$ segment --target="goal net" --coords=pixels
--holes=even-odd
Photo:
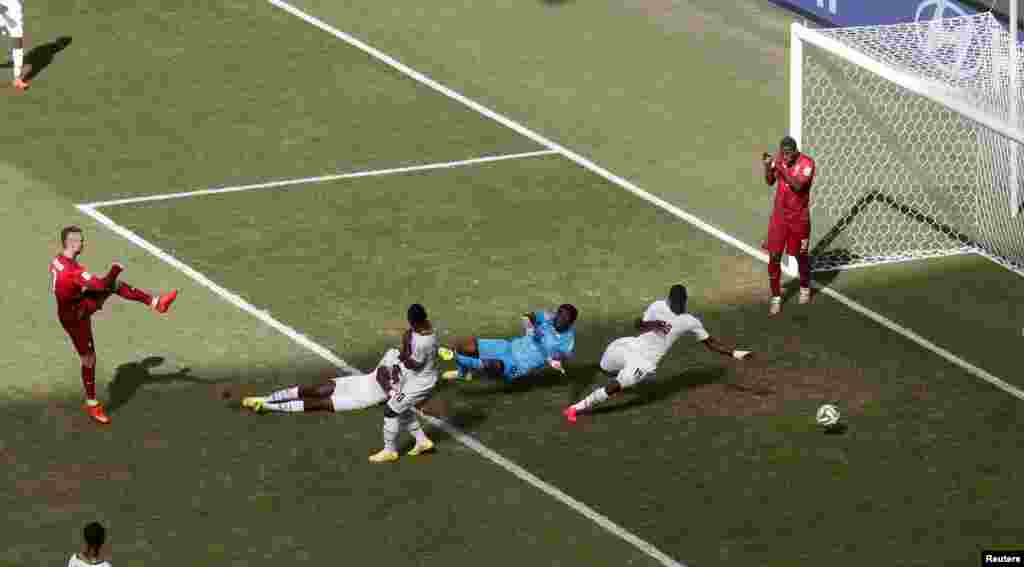
[[[794,23],[791,33],[790,130],[801,146],[818,164],[811,209],[816,239],[811,245],[815,271],[830,270],[965,253],[979,253],[1024,276],[1024,197],[1021,179],[1024,175],[1024,129],[1020,117],[1020,80],[1010,72],[1012,65],[1022,70],[1020,53],[1010,54],[1009,34],[990,13],[909,24],[813,30]]]

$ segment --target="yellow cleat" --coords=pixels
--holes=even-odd
[[[461,376],[459,370],[451,370],[443,373],[442,378],[448,381],[461,380],[465,381],[469,381],[473,379],[473,376],[471,372],[467,372]]]
[[[397,452],[388,450],[387,449],[383,449],[376,454],[369,456],[369,461],[373,463],[383,463],[396,461],[400,458]]]
[[[259,397],[245,397],[241,403],[242,407],[247,408],[253,411],[258,413],[262,411],[266,402],[265,398]]]
[[[432,440],[428,439],[423,443],[417,443],[406,455],[412,456],[416,456],[433,450],[435,446]]]
[[[455,356],[455,352],[449,348],[443,347],[438,348],[438,354],[441,359],[445,361],[449,361],[453,360]]]

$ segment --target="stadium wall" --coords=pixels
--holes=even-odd
[[[1008,20],[1009,0],[770,0],[771,2],[796,12],[821,25],[828,26],[858,26],[903,23],[934,19],[938,17],[954,17],[990,11],[1006,24]],[[1024,40],[1024,32],[1020,36]]]

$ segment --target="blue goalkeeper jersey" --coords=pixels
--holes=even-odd
[[[545,360],[550,359],[564,360],[570,358],[574,352],[575,342],[575,327],[571,326],[565,332],[559,333],[554,326],[555,320],[551,313],[543,311],[538,311],[534,314],[536,319],[535,328],[535,337],[542,352]]]

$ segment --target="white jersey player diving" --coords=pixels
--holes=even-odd
[[[570,422],[576,422],[578,413],[590,409],[622,391],[636,385],[654,374],[660,361],[680,337],[688,334],[711,350],[741,360],[749,356],[751,352],[726,348],[708,333],[699,319],[686,312],[687,292],[686,287],[676,284],[670,290],[668,298],[656,301],[649,305],[642,317],[636,320],[635,325],[640,334],[616,339],[608,345],[600,362],[601,370],[614,377],[607,385],[597,389],[581,401],[564,409],[563,413]]]

